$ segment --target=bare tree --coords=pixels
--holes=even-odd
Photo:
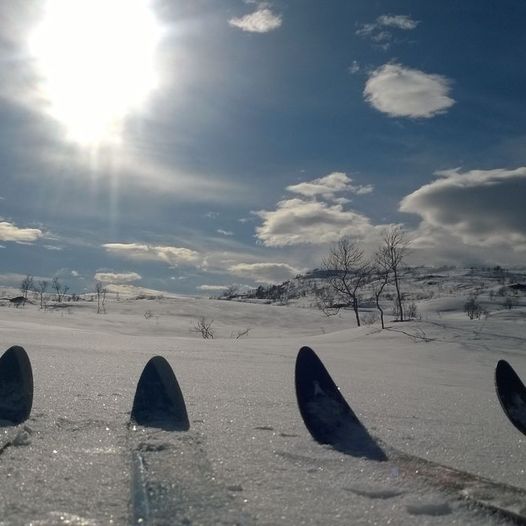
[[[25,278],[22,281],[20,285],[20,289],[22,293],[25,300],[27,301],[27,299],[28,291],[33,289],[34,282],[33,281],[33,277],[29,274],[27,274]]]
[[[251,329],[249,328],[247,328],[243,330],[239,330],[236,332],[232,331],[231,336],[232,338],[237,340],[238,339],[242,338],[244,336],[248,335],[248,334]]]
[[[95,285],[95,289],[97,296],[97,314],[106,314],[105,305],[105,299],[107,290],[102,282],[96,280]]]
[[[36,289],[40,299],[40,309],[44,309],[44,295],[47,289],[48,285],[48,281],[44,280],[42,280],[38,282]]]
[[[193,332],[200,333],[203,339],[214,339],[214,331],[212,327],[214,320],[208,320],[203,316],[197,321],[195,325],[191,330]]]
[[[409,251],[409,242],[404,231],[398,226],[393,226],[386,231],[383,238],[383,244],[378,253],[380,258],[389,269],[392,275],[393,282],[396,288],[398,309],[400,314],[400,321],[404,321],[404,317],[402,295],[400,288],[400,274],[403,262]]]
[[[382,329],[385,329],[384,316],[384,312],[380,302],[380,299],[385,287],[388,283],[390,278],[390,272],[388,267],[384,266],[379,258],[379,254],[376,255],[375,265],[371,272],[372,276],[372,283],[371,285],[373,294],[375,298],[376,307],[380,314],[380,318]]]
[[[341,301],[325,308],[334,309],[339,309],[347,306],[351,306],[355,314],[357,325],[360,326],[359,305],[359,290],[370,280],[371,272],[371,265],[365,258],[363,250],[357,246],[348,238],[342,238],[336,245],[331,248],[329,254],[322,262],[321,268],[329,274],[328,282],[330,287]]]
[[[230,284],[225,290],[222,294],[222,298],[227,299],[231,299],[235,297],[239,292],[239,287],[234,284]]]
[[[51,287],[56,291],[57,297],[57,301],[60,302],[61,300],[61,294],[62,286],[58,277],[54,276],[56,277],[53,277]]]

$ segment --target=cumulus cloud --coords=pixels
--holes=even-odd
[[[142,279],[142,276],[137,273],[133,272],[123,273],[101,272],[97,272],[94,277],[95,280],[100,281],[106,283],[127,283],[140,280]]]
[[[256,228],[257,237],[267,246],[281,246],[303,244],[320,244],[334,242],[346,235],[362,238],[373,229],[368,217],[350,210],[344,210],[343,205],[338,203],[334,204],[318,201],[308,201],[300,199],[291,199],[278,202],[276,210],[270,211],[260,211],[256,214],[263,219],[262,225]]]
[[[131,243],[109,243],[103,245],[107,252],[131,259],[135,260],[150,261],[161,261],[173,267],[181,265],[187,265],[200,266],[201,258],[198,252],[184,247],[164,246],[154,246],[145,244]]]
[[[277,203],[275,210],[263,210],[252,213],[264,221],[256,229],[257,238],[266,246],[280,247],[289,245],[308,244],[322,244],[334,242],[346,235],[363,238],[374,229],[367,217],[357,212],[343,208],[350,200],[338,194],[345,192],[360,195],[369,193],[373,191],[373,185],[354,185],[352,179],[343,172],[333,172],[323,177],[289,186],[285,189],[299,197],[285,199]]]
[[[284,263],[275,263],[267,262],[265,263],[242,263],[231,266],[228,270],[233,274],[242,277],[252,279],[259,283],[275,283],[287,280],[297,275],[300,271],[299,269],[295,268],[288,264]]]
[[[390,63],[382,66],[372,72],[367,81],[363,92],[365,100],[376,109],[392,117],[427,118],[443,113],[456,102],[449,96],[450,88],[450,82],[446,77],[435,74],[429,74],[419,70],[406,67],[400,64]]]
[[[43,232],[39,229],[33,228],[20,228],[11,222],[2,221],[0,224],[0,241],[11,241],[23,243],[29,243],[35,241],[43,236]]]
[[[403,199],[400,205],[400,211],[417,214],[422,218],[416,241],[417,245],[425,247],[433,239],[439,239],[439,235],[448,234],[471,246],[499,246],[514,249],[526,249],[526,208],[523,203],[526,192],[526,166],[512,170],[504,169],[461,171],[459,169],[437,172],[438,179],[420,188]]]
[[[239,18],[233,18],[229,20],[229,24],[242,30],[247,32],[266,33],[279,28],[282,24],[282,17],[273,13],[271,9],[262,5],[256,10],[256,11]]]
[[[309,197],[320,195],[326,198],[333,197],[335,193],[344,192],[344,191],[360,195],[372,192],[374,188],[372,185],[352,185],[352,179],[342,172],[334,172],[323,177],[310,181],[288,186],[286,189],[291,192]]]

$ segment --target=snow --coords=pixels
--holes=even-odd
[[[293,378],[296,353],[305,344],[315,349],[354,411],[373,436],[404,452],[526,489],[526,439],[508,421],[498,403],[493,384],[494,366],[503,357],[526,379],[525,304],[505,311],[488,297],[483,299],[491,314],[485,319],[469,320],[461,310],[467,290],[456,290],[458,275],[449,278],[448,292],[417,301],[422,319],[402,324],[389,322],[389,331],[374,325],[356,328],[350,312],[329,319],[316,309],[167,296],[153,300],[110,297],[104,315],[96,314],[96,302],[82,301],[43,311],[36,304],[17,309],[0,305],[0,350],[19,344],[26,349],[33,365],[35,396],[31,418],[21,426],[0,428],[0,443],[13,442],[0,455],[0,525],[84,525],[133,523],[138,473],[134,454],[141,453],[153,492],[150,504],[166,510],[156,524],[419,524],[499,524],[499,519],[454,500],[448,493],[404,475],[394,462],[379,462],[353,457],[314,442],[302,422],[296,403]],[[163,355],[172,366],[184,394],[191,425],[190,431],[181,433],[127,426],[136,385],[145,363],[154,355]],[[191,330],[201,315],[214,322],[215,338],[207,341]],[[235,340],[237,334],[248,328],[249,332]]]

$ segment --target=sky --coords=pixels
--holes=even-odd
[[[524,265],[526,252],[526,70],[524,64],[526,4],[521,0],[444,0],[440,2],[347,0],[220,0],[25,0],[0,3],[0,285],[18,285],[26,273],[41,281],[58,277],[77,293],[93,290],[96,279],[127,291],[139,287],[187,294],[214,295],[233,283],[241,287],[280,282],[317,267],[332,245],[344,235],[373,253],[389,225],[401,225],[411,242],[410,263],[432,265]]]

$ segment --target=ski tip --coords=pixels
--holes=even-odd
[[[496,375],[500,375],[508,373],[511,371],[515,372],[514,371],[512,367],[506,360],[502,359],[497,362],[496,371]]]
[[[321,361],[315,352],[311,348],[307,346],[302,346],[299,351],[296,358],[296,375],[298,372],[298,368],[308,364],[312,365],[314,364],[319,365],[323,365]]]
[[[295,384],[298,407],[304,423],[311,435],[318,443],[331,445],[337,450],[349,455],[364,457],[374,460],[383,461],[388,458],[376,440],[371,436],[352,410],[322,362],[316,354],[310,347],[304,346],[299,350],[296,361],[295,374]]]
[[[24,348],[20,346],[11,346],[0,358],[0,425],[17,425],[23,422],[29,418],[31,412],[33,400],[33,389],[34,391],[32,369],[30,360]]]
[[[167,360],[160,356],[154,356],[148,362],[144,368],[138,383],[131,413],[131,421],[139,425],[177,431],[187,431],[190,427],[183,395],[173,371]]]
[[[499,360],[495,370],[495,386],[498,399],[504,412],[512,424],[522,433],[526,436],[526,388],[518,375],[510,364],[505,360]]]

